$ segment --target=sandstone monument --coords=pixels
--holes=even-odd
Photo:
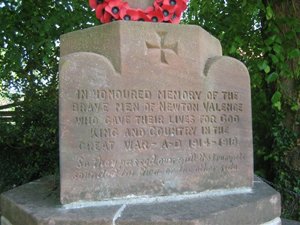
[[[21,225],[45,224],[54,225],[79,224],[100,225],[104,224],[141,225],[146,224],[177,225],[204,224],[237,225],[280,224],[280,195],[253,174],[253,156],[250,81],[248,71],[242,63],[233,58],[222,56],[222,49],[218,40],[198,26],[178,25],[159,23],[117,21],[103,25],[66,34],[61,37],[60,92],[60,188],[55,188],[54,177],[47,177],[11,190],[1,196],[2,218],[2,225]]]

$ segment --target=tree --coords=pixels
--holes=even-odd
[[[268,84],[274,93],[271,99],[275,114],[275,119],[276,123],[272,125],[273,137],[273,151],[269,156],[274,162],[275,171],[274,174],[274,180],[282,190],[288,190],[288,192],[282,191],[282,196],[285,206],[290,206],[284,208],[284,213],[289,216],[294,214],[299,220],[300,214],[300,206],[299,202],[300,184],[299,174],[300,168],[300,112],[300,2],[292,0],[277,1],[271,0],[264,0],[263,2],[266,12],[262,20],[262,33],[265,43],[265,61],[270,71],[267,77]]]
[[[59,36],[64,33],[92,26],[96,20],[90,10],[87,2],[76,0],[59,0],[39,1],[31,0],[21,1],[5,0],[0,3],[0,60],[1,64],[0,71],[0,85],[1,95],[15,102],[20,103],[16,108],[18,115],[14,124],[1,124],[0,129],[0,191],[9,189],[14,185],[19,185],[47,174],[54,173],[58,167],[58,71],[59,49]]]

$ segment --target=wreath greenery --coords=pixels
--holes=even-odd
[[[187,0],[154,0],[153,5],[144,10],[139,8],[134,8],[130,7],[126,1],[118,0],[89,0],[90,7],[96,10],[96,16],[100,21],[102,23],[107,23],[116,20],[139,21],[156,22],[179,23],[182,13],[187,7]]]

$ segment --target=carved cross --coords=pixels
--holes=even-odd
[[[178,42],[170,44],[167,44],[165,41],[165,37],[166,39],[167,32],[161,31],[162,32],[157,32],[157,34],[160,40],[159,44],[153,44],[146,41],[146,45],[148,49],[155,49],[160,50],[160,59],[162,63],[167,64],[168,64],[167,60],[166,59],[166,53],[167,51],[171,51],[178,55]]]

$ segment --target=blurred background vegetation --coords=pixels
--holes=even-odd
[[[300,92],[300,0],[190,0],[189,6],[183,17],[182,23],[200,25],[220,40],[223,47],[224,54],[237,58],[245,63],[249,70],[251,77],[253,116],[255,167],[255,172],[281,193],[283,202],[283,217],[300,220]],[[87,0],[50,0],[46,1],[34,0],[1,0],[0,4],[0,151],[0,193],[27,182],[48,174],[58,174],[58,77],[59,39],[60,35],[72,31],[98,25],[93,12],[89,8]],[[10,107],[12,119],[3,118],[9,113],[1,113],[8,110],[1,107],[9,103],[14,103]]]

